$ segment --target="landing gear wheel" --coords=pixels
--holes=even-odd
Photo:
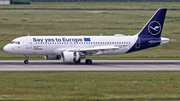
[[[90,59],[86,59],[85,63],[89,65],[93,64],[92,63],[92,60]]]
[[[28,60],[29,56],[27,55],[25,55],[25,57],[24,64],[28,64],[29,63]]]
[[[29,63],[28,60],[24,60],[24,64],[28,64]]]
[[[79,59],[79,60],[74,63],[80,63],[81,61],[81,59]]]

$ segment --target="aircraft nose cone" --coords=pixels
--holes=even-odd
[[[16,46],[9,44],[5,46],[4,46],[3,50],[8,53],[13,54],[18,54],[18,49],[14,47]]]
[[[8,53],[9,51],[8,45],[4,46],[3,50]]]

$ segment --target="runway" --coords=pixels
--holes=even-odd
[[[58,11],[70,12],[68,11],[75,12],[90,12],[94,13],[107,12],[154,12],[157,10],[33,10],[29,9],[31,10],[25,9],[0,9],[0,11],[16,11],[20,12],[18,11],[22,12],[23,10],[23,12],[34,11],[42,11],[40,12],[44,11],[47,12],[48,11],[53,12],[51,11],[56,11],[60,12]],[[168,10],[168,12],[180,12],[180,10]]]
[[[65,63],[60,60],[29,60],[29,64],[25,64],[24,65],[23,60],[1,60],[0,63],[0,71],[180,71],[180,60],[93,60],[93,64],[91,65],[87,65],[83,62],[85,61],[83,59],[80,64],[69,63]]]

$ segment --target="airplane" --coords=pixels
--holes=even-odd
[[[140,32],[135,35],[131,36],[127,36],[120,34],[116,34],[113,36],[28,36],[20,37],[13,40],[3,48],[4,51],[8,53],[20,55],[24,55],[25,57],[24,63],[26,64],[30,63],[28,61],[29,55],[44,55],[45,59],[50,60],[55,60],[62,59],[63,62],[69,62],[80,63],[82,58],[87,58],[85,61],[86,64],[92,64],[92,60],[88,56],[111,55],[124,54],[142,50],[149,48],[158,46],[170,42],[170,39],[168,38],[161,37],[161,33],[162,31],[165,18],[167,9],[163,8],[159,8],[156,12],[145,25],[140,31]]]

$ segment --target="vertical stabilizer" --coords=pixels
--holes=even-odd
[[[142,29],[138,34],[139,37],[152,37],[150,36],[155,37],[160,37],[161,35],[161,34],[163,27],[164,22],[167,9],[158,9],[154,15],[152,17]]]

